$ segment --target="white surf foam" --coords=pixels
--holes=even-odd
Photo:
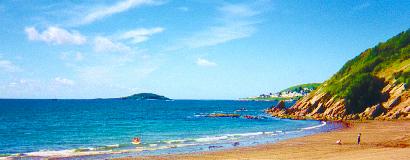
[[[61,157],[59,156],[63,157],[76,155],[74,154],[76,153],[74,149],[72,150],[59,150],[55,151],[51,150],[42,150],[34,152],[30,152],[23,155],[30,156],[47,157],[54,157],[58,156]]]
[[[221,140],[225,140],[229,138],[228,136],[208,136],[210,137],[206,137],[194,139],[194,141],[199,142],[211,142]]]
[[[253,132],[245,133],[227,134],[216,136],[210,136],[191,139],[183,139],[171,140],[163,141],[163,143],[154,144],[150,144],[146,147],[138,147],[133,149],[116,151],[115,152],[111,149],[120,147],[120,144],[109,145],[102,147],[91,148],[87,148],[83,151],[79,151],[75,149],[65,150],[59,150],[55,151],[49,150],[41,150],[41,151],[25,153],[22,157],[45,157],[52,158],[80,156],[94,155],[107,154],[121,153],[132,152],[156,150],[175,148],[198,145],[209,144],[223,140],[235,140],[243,138],[259,136],[275,136],[279,134],[286,134],[296,132],[301,132],[304,130],[309,130],[322,127],[326,125],[326,122],[322,121],[321,124],[313,126],[302,128],[300,130],[286,131],[286,132],[279,130],[271,132]],[[0,159],[7,159],[11,157],[0,157]],[[107,148],[107,150],[101,150],[101,148]],[[12,158],[17,156],[11,156]]]
[[[303,130],[308,130],[312,129],[319,128],[326,125],[326,122],[324,121],[322,121],[320,125],[313,126],[309,127],[301,128]]]
[[[111,149],[118,148],[121,146],[119,144],[115,144],[113,145],[106,145],[106,146],[91,148],[93,147],[85,148],[72,149],[62,150],[43,150],[31,152],[20,154],[14,154],[10,156],[6,157],[0,157],[6,159],[22,157],[29,157],[27,158],[34,157],[39,157],[58,158],[69,157],[78,156],[97,155],[104,154],[117,153],[118,151],[115,152]]]

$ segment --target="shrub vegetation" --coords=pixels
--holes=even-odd
[[[380,43],[373,48],[368,49],[353,59],[348,61],[344,66],[323,85],[323,89],[328,93],[339,98],[344,98],[346,103],[347,112],[352,113],[358,113],[364,111],[366,107],[379,103],[383,100],[384,96],[380,93],[383,87],[390,79],[384,79],[389,78],[395,79],[399,83],[405,83],[406,85],[410,83],[410,29],[395,36],[384,43]],[[390,77],[386,75],[392,75]]]

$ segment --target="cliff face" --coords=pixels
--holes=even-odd
[[[283,118],[300,119],[310,118],[314,119],[327,120],[336,120],[359,119],[410,119],[410,91],[405,89],[403,82],[402,84],[388,84],[383,88],[383,92],[389,96],[385,101],[371,106],[366,106],[366,109],[362,112],[352,114],[346,113],[345,100],[340,98],[330,96],[330,95],[319,90],[315,93],[307,96],[296,102],[296,104],[289,109],[272,107],[272,108],[267,110],[267,112],[274,116]]]
[[[365,119],[410,119],[410,92],[409,88],[410,70],[410,29],[396,36],[384,43],[381,43],[375,47],[367,50],[345,64],[341,70],[315,90],[295,103],[291,108],[273,107],[267,110],[271,115],[284,118],[301,119],[309,118],[313,119],[330,120]]]

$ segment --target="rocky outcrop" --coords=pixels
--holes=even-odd
[[[369,119],[410,119],[410,92],[409,88],[410,82],[410,28],[408,30],[397,35],[386,41],[364,51],[354,58],[345,63],[343,67],[328,80],[323,83],[316,89],[298,101],[291,107],[287,109],[277,107],[267,110],[268,113],[280,117],[321,119],[326,120]]]
[[[392,89],[396,89],[391,91],[394,91],[392,92],[391,93],[392,97],[382,104],[387,110],[388,111],[379,118],[380,119],[410,119],[410,91],[404,89],[404,86],[398,86]]]
[[[266,111],[272,114],[271,115],[275,116],[276,117],[285,117],[283,116],[287,115],[287,109],[286,109],[284,101],[282,100],[283,101],[279,101],[277,105],[272,107]]]
[[[389,83],[384,87],[382,92],[387,96],[385,101],[366,108],[363,112],[354,114],[348,114],[346,110],[344,99],[337,98],[326,93],[319,88],[318,90],[304,97],[289,108],[282,107],[283,102],[279,102],[277,106],[271,108],[265,111],[273,116],[281,118],[300,119],[336,120],[375,119],[381,120],[398,119],[410,119],[410,92],[403,83],[399,84]]]

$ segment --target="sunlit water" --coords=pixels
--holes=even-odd
[[[277,102],[233,101],[194,100],[157,101],[153,100],[142,101],[128,100],[0,100],[0,154],[7,157],[11,154],[22,153],[32,156],[68,155],[83,152],[95,152],[108,153],[95,158],[108,157],[113,157],[192,152],[229,148],[275,142],[279,140],[306,135],[337,128],[338,126],[329,126],[319,121],[300,121],[276,119],[265,114],[263,110],[272,106]],[[213,118],[205,116],[213,113],[235,113],[240,114],[241,118]],[[139,137],[143,140],[141,145],[136,146],[130,143],[133,137]],[[258,116],[260,119],[245,119],[244,115]],[[116,151],[127,151],[121,154],[110,154]],[[241,108],[246,108],[246,111],[235,111]]]

